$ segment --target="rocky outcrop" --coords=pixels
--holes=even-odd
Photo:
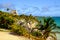
[[[25,19],[21,19],[19,20],[18,20],[17,24],[18,24],[27,29],[27,30],[31,30],[31,29],[35,28],[38,23],[38,22],[34,20],[34,22],[28,20],[27,22]]]
[[[15,10],[11,10],[11,14],[16,15],[17,15],[17,11]]]

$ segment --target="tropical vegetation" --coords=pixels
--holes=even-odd
[[[56,28],[56,24],[54,20],[50,17],[46,17],[48,18],[44,17],[42,21],[40,20],[39,22],[36,17],[31,15],[31,13],[28,17],[28,15],[21,14],[23,15],[15,15],[11,13],[7,12],[0,11],[0,28],[2,28],[12,30],[10,31],[19,35],[28,37],[31,38],[29,37],[39,40],[42,38],[47,39],[45,38],[49,37],[50,34],[53,29]]]

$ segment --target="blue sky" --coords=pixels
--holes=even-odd
[[[8,8],[18,10],[16,11],[20,14],[24,14],[28,15],[31,14],[35,16],[60,16],[60,0],[0,0],[0,9],[3,9]]]

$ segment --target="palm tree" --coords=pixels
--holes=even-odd
[[[50,32],[55,28],[56,28],[56,25],[54,20],[50,17],[46,18],[44,18],[42,22],[40,20],[40,24],[38,30],[41,30],[43,33],[43,35],[46,39],[48,37]]]
[[[48,18],[44,18],[43,23],[43,30],[44,30],[46,31],[42,34],[45,35],[45,37],[48,37],[50,32],[56,27],[56,25],[53,19],[49,17]]]

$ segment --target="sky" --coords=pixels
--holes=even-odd
[[[7,8],[14,9],[12,10],[17,10],[18,14],[26,14],[27,15],[32,14],[34,16],[60,16],[60,0],[0,0],[0,10],[4,10],[3,9],[5,10]]]

